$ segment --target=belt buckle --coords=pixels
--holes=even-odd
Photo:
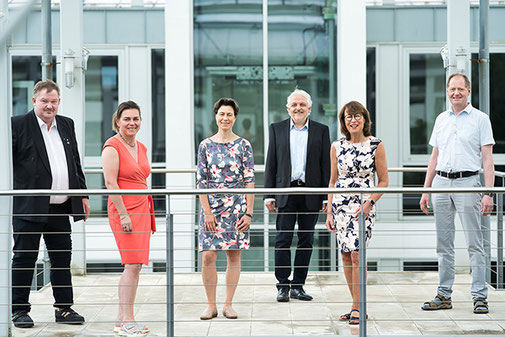
[[[296,182],[297,186],[303,186],[303,181],[301,179],[297,179]]]

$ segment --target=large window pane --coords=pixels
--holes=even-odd
[[[112,115],[117,107],[118,103],[118,56],[90,56],[85,77],[85,119],[86,123],[85,130],[85,156],[100,156],[102,147],[105,141],[115,134],[112,130]]]
[[[164,49],[154,49],[152,52],[152,67],[151,71],[152,81],[152,158],[153,163],[159,162],[164,164],[165,160],[165,63],[164,58],[165,56]]]
[[[483,111],[489,113],[493,130],[493,135],[496,143],[493,149],[493,153],[505,153],[505,133],[500,132],[505,129],[505,96],[501,87],[505,73],[505,53],[492,53],[490,56],[490,111]],[[472,104],[479,109],[479,68],[478,63],[472,61]],[[473,54],[471,58],[478,59],[478,54]]]
[[[410,154],[428,154],[430,150],[428,144],[436,117],[440,113],[445,110],[445,72],[440,54],[410,54],[410,81],[409,85],[410,91],[410,149]]]
[[[297,87],[306,91],[311,95],[312,99],[311,119],[326,124],[330,127],[330,136],[332,140],[336,138],[337,132],[337,119],[335,106],[330,107],[326,104],[336,103],[336,86],[334,84],[335,92],[329,92],[330,81],[336,81],[336,77],[329,74],[329,58],[334,56],[336,61],[336,50],[330,50],[330,39],[336,36],[330,37],[328,26],[334,24],[334,20],[325,20],[323,15],[324,1],[310,1],[294,1],[272,2],[268,9],[269,67],[269,122],[277,122],[287,118],[286,99],[291,92]]]
[[[255,164],[264,164],[263,128],[262,57],[262,0],[253,0],[245,2],[228,2],[217,5],[213,2],[201,0],[194,0],[194,45],[195,127],[195,143],[197,147],[201,140],[214,134],[217,130],[213,110],[213,103],[221,97],[231,97],[237,100],[240,106],[240,111],[234,127],[235,133],[251,141],[254,150]]]
[[[23,114],[33,109],[32,100],[33,87],[37,82],[41,80],[42,75],[41,64],[41,56],[12,56],[12,65],[13,111],[14,116]],[[53,81],[56,81],[56,65],[53,69]],[[56,59],[54,56],[52,60],[56,64]]]

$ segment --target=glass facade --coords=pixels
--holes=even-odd
[[[41,79],[42,75],[41,64],[41,56],[12,56],[12,88],[13,116],[24,114],[33,109],[32,101],[34,85]],[[56,65],[53,69],[53,81],[56,81]],[[54,56],[52,60],[55,65],[57,60]]]
[[[234,132],[250,141],[254,150],[255,164],[264,164],[263,128],[262,45],[262,0],[242,2],[224,3],[220,5],[202,0],[194,0],[194,85],[195,143],[197,147],[202,140],[216,133],[217,129],[213,111],[213,104],[221,97],[232,97],[238,101],[240,108],[239,114],[234,127]]]
[[[101,153],[102,146],[106,140],[115,134],[112,129],[112,116],[118,104],[118,56],[90,56],[88,62],[88,68],[85,75],[85,155],[99,157]]]
[[[445,110],[445,71],[440,54],[410,54],[410,80],[409,84],[410,94],[409,116],[410,120],[410,154],[430,154],[431,150],[428,145],[435,120],[438,114]]]

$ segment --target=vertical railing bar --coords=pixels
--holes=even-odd
[[[490,217],[489,215],[485,216],[481,215],[481,227],[483,239],[483,246],[485,254],[486,273],[485,273],[486,283],[491,284],[491,273],[492,275],[491,266],[491,232]],[[479,174],[482,186],[485,186],[484,174],[482,172]]]
[[[166,287],[167,315],[166,319],[167,329],[167,336],[175,336],[174,325],[174,267],[173,234],[173,215],[170,208],[170,195],[167,195],[167,208],[166,231]]]
[[[497,260],[496,264],[497,270],[497,284],[496,289],[505,289],[504,278],[503,250],[503,194],[498,192],[497,197]],[[502,187],[505,187],[505,177],[502,177]]]
[[[367,337],[366,304],[366,272],[367,268],[366,261],[366,237],[365,222],[363,210],[364,201],[363,200],[363,195],[361,192],[360,197],[360,205],[361,203],[359,218],[359,303],[360,307],[359,312],[359,337]]]

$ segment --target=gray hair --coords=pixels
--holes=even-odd
[[[310,94],[309,95],[306,91],[296,88],[287,98],[287,102],[286,107],[289,107],[291,101],[294,96],[301,96],[305,98],[307,102],[309,109],[312,105],[312,102]]]

